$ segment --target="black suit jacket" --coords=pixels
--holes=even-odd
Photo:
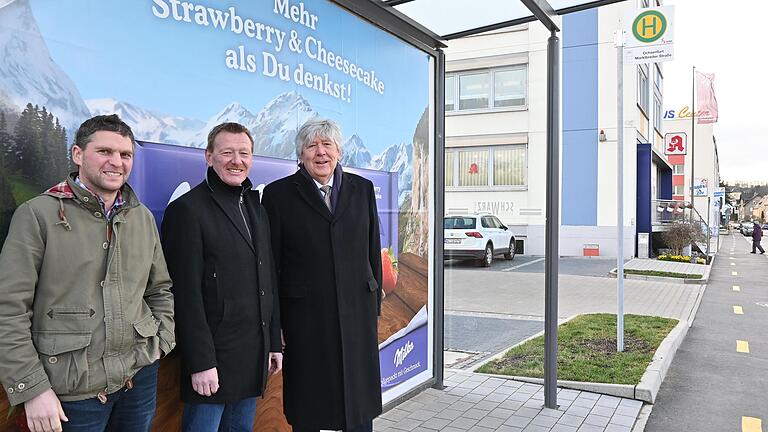
[[[166,210],[162,224],[162,239],[165,256],[173,283],[178,350],[181,354],[182,369],[181,392],[183,401],[195,403],[227,403],[262,394],[266,384],[269,352],[281,352],[279,307],[270,241],[269,219],[259,202],[259,193],[250,189],[250,182],[241,190],[225,185],[210,168],[206,180],[171,203]],[[219,392],[210,397],[200,396],[192,389],[190,375],[217,366],[220,384]],[[242,193],[245,211],[242,216],[238,207]],[[243,220],[243,215],[247,217],[248,227]]]
[[[284,412],[291,425],[317,429],[348,429],[373,418],[381,413],[381,395],[377,332],[377,317],[381,299],[381,260],[378,218],[373,184],[368,180],[350,173],[342,173],[339,184],[334,179],[334,189],[340,188],[333,214],[325,205],[313,181],[299,173],[274,182],[264,189],[263,203],[272,223],[272,244],[278,271],[282,326],[285,339],[284,374]]]

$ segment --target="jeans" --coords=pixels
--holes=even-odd
[[[368,421],[354,427],[350,428],[344,429],[344,432],[373,432],[373,421]],[[298,427],[293,427],[293,432],[319,432],[317,429],[313,430],[313,429]]]
[[[254,420],[256,409],[256,397],[241,400],[235,403],[221,404],[185,404],[182,420],[182,432],[213,432],[217,431],[226,432],[251,432],[253,429]]]
[[[760,250],[761,253],[764,253],[764,250],[760,243],[762,242],[759,240],[753,240],[752,249],[752,253],[756,253],[756,250]]]
[[[64,432],[101,432],[105,431],[130,432],[149,432],[155,414],[157,389],[157,377],[159,366],[159,360],[152,364],[144,367],[132,378],[133,388],[129,390],[125,387],[112,394],[107,395],[107,401],[104,405],[96,398],[70,402],[61,402],[64,412],[70,421],[62,423]]]

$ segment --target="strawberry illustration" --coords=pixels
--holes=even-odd
[[[397,261],[390,247],[381,249],[382,269],[382,288],[386,294],[391,293],[396,288],[398,274],[397,271]]]

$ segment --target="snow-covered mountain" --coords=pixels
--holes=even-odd
[[[189,145],[190,138],[206,124],[200,120],[186,118],[179,116],[171,116],[153,112],[129,103],[112,99],[90,99],[85,102],[93,115],[118,114],[132,129],[137,139],[155,142],[184,145]]]
[[[375,170],[398,173],[398,187],[399,191],[398,198],[398,202],[402,203],[406,195],[411,192],[412,176],[413,167],[412,165],[413,145],[409,143],[401,143],[399,144],[394,144],[388,147],[380,154],[375,157],[370,164],[370,168]]]
[[[311,107],[308,101],[295,91],[291,91],[279,95],[265,106],[256,117],[256,123],[251,129],[254,140],[255,154],[290,159],[296,159],[294,140],[299,127],[311,118],[319,116],[317,112]]]
[[[207,145],[207,136],[211,129],[220,124],[226,122],[234,122],[239,123],[246,127],[253,132],[254,128],[257,125],[255,116],[238,102],[232,102],[215,115],[211,117],[208,121],[191,136],[185,145],[192,147],[205,148]]]
[[[342,166],[353,167],[368,168],[370,165],[372,157],[369,151],[363,143],[361,138],[358,135],[354,134],[342,145],[343,152],[341,162]]]
[[[90,117],[90,112],[74,83],[60,67],[53,61],[34,17],[28,0],[0,1],[0,84],[3,97],[10,100],[1,101],[0,105],[11,105],[22,111],[28,102],[46,107],[49,112],[56,116],[71,136],[82,121]]]

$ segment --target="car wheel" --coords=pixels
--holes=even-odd
[[[489,242],[486,246],[485,250],[484,255],[480,262],[481,266],[486,267],[490,267],[493,261],[493,245]]]
[[[504,258],[507,260],[513,260],[515,256],[515,240],[513,237],[510,241],[509,248],[509,252],[504,254]]]

